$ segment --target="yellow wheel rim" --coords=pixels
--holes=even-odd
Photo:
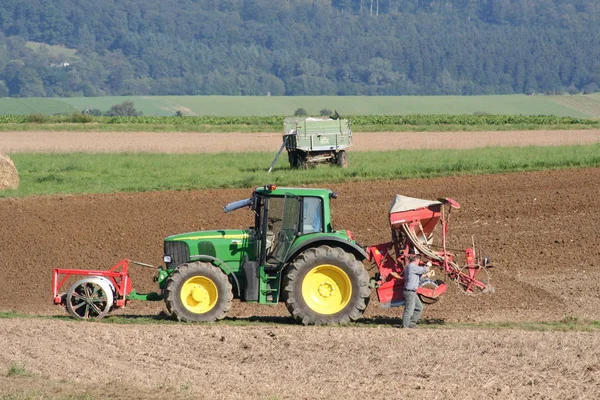
[[[208,312],[216,305],[218,298],[218,289],[214,282],[209,278],[202,276],[196,276],[187,280],[182,286],[180,294],[180,298],[182,303],[186,309],[196,314],[202,314]]]
[[[316,267],[309,271],[302,283],[302,295],[305,302],[310,309],[318,313],[327,315],[334,314],[344,309],[350,300],[352,295],[352,285],[349,276],[340,268],[336,266],[327,264],[323,264]]]

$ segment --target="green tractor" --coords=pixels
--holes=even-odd
[[[369,276],[362,262],[369,256],[355,241],[351,232],[333,230],[330,216],[330,200],[338,196],[330,190],[309,188],[278,188],[274,184],[254,189],[251,198],[231,203],[224,207],[225,213],[247,207],[254,212],[254,225],[248,229],[204,231],[173,235],[164,240],[164,260],[167,270],[172,271],[162,288],[167,310],[180,321],[215,321],[225,317],[231,306],[234,297],[246,302],[262,304],[276,304],[284,301],[292,317],[306,325],[346,323],[361,318],[370,298]]]

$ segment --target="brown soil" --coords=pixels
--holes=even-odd
[[[0,132],[0,149],[7,153],[30,152],[144,152],[171,153],[228,152],[276,152],[281,145],[281,133],[230,133],[150,132]],[[534,131],[466,132],[382,132],[354,133],[352,151],[376,151],[400,149],[438,148],[474,148],[490,146],[527,146],[532,145],[547,146],[600,143],[600,130]]]
[[[403,330],[380,327],[306,327],[291,325],[236,326],[213,325],[119,325],[30,319],[26,320],[4,320],[0,325],[0,366],[6,368],[0,375],[0,397],[8,399],[254,399],[258,400],[299,399],[597,399],[600,394],[600,335],[592,332],[530,332],[514,330],[428,329]],[[8,365],[25,367],[23,375],[5,376]]]
[[[394,193],[424,198],[453,197],[463,207],[452,215],[450,233],[451,247],[468,246],[475,235],[481,250],[493,258],[495,295],[475,297],[463,295],[454,284],[440,302],[426,307],[423,318],[432,325],[412,331],[397,330],[401,308],[382,309],[373,297],[363,321],[375,327],[304,327],[293,324],[284,306],[268,307],[235,302],[228,318],[264,321],[264,325],[241,326],[167,324],[135,325],[89,324],[49,319],[4,319],[0,324],[0,396],[20,393],[35,398],[86,394],[96,398],[319,398],[344,397],[349,399],[422,397],[447,398],[597,398],[600,394],[600,337],[595,333],[432,329],[446,322],[557,321],[567,318],[600,320],[600,253],[599,216],[600,168],[419,180],[368,182],[326,185],[340,193],[333,205],[334,226],[352,230],[363,245],[388,241],[387,209]],[[44,197],[0,200],[2,254],[0,310],[51,316],[66,315],[64,310],[51,304],[50,278],[53,267],[107,269],[123,257],[155,264],[161,262],[163,237],[171,234],[204,229],[247,227],[253,218],[246,209],[224,215],[222,205],[248,196],[250,190],[208,190],[128,194]],[[138,301],[115,313],[128,316],[153,315],[160,320],[165,304]],[[141,292],[155,290],[151,270],[132,267],[133,286]],[[9,368],[22,365],[26,373],[6,377]]]
[[[19,185],[19,177],[18,172],[12,160],[7,156],[1,153],[0,154],[0,190],[5,189],[17,189]]]

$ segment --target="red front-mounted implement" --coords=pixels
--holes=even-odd
[[[404,282],[403,271],[411,254],[420,254],[423,259],[449,279],[457,282],[460,289],[469,294],[493,293],[494,290],[490,283],[489,269],[489,259],[475,256],[475,247],[464,249],[465,265],[460,267],[455,260],[456,256],[447,249],[446,240],[451,210],[461,208],[454,199],[443,198],[436,201],[426,200],[397,195],[392,203],[389,215],[393,241],[368,247],[367,252],[371,261],[377,265],[378,272],[372,281],[377,290],[379,301],[383,307],[404,305],[403,290]],[[448,288],[444,280],[427,278],[421,280],[417,293],[424,303],[435,303]],[[435,245],[434,230],[441,225],[441,242]],[[393,272],[399,274],[401,278],[395,278]]]

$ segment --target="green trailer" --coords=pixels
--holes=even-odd
[[[283,144],[287,151],[291,168],[307,168],[310,164],[325,163],[336,164],[344,169],[348,164],[347,150],[352,143],[351,121],[346,119],[301,118],[292,117],[284,119],[284,127]]]

